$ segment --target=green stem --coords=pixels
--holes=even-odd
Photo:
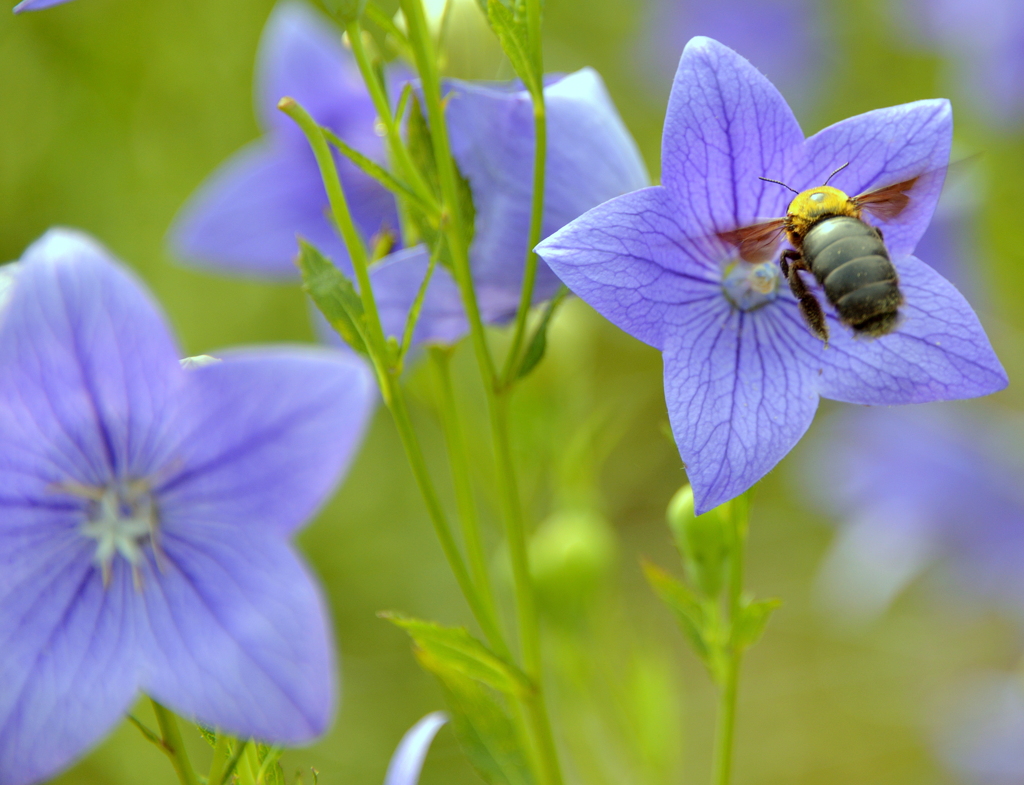
[[[156,701],[151,698],[151,702],[161,734],[163,746],[171,760],[179,779],[182,785],[200,785],[189,761],[186,749],[174,714]]]
[[[504,387],[510,384],[516,379],[526,327],[527,317],[531,307],[538,263],[538,258],[534,249],[541,239],[544,203],[547,139],[546,106],[542,88],[535,93],[531,93],[534,113],[535,141],[531,218],[528,245],[525,259],[522,285],[511,345],[507,355],[502,375]],[[530,7],[537,5],[531,1]]]
[[[351,216],[333,157],[323,132],[306,110],[293,99],[285,97],[277,106],[296,122],[304,133],[314,153],[331,207],[333,217],[348,250],[357,281],[368,332],[367,346],[376,371],[381,392],[397,426],[418,486],[427,506],[429,515],[451,569],[475,617],[489,640],[502,640],[496,621],[490,616],[471,579],[451,532],[446,515],[428,472],[425,459],[410,420],[406,403],[397,377],[398,371],[387,347],[368,272],[368,254]]]
[[[442,198],[442,224],[452,257],[453,270],[470,327],[470,333],[488,404],[489,416],[496,457],[499,496],[512,563],[524,669],[534,682],[535,690],[525,701],[540,760],[540,780],[546,785],[560,785],[561,773],[547,713],[542,685],[539,627],[528,566],[525,529],[511,453],[507,422],[507,400],[497,392],[499,385],[495,364],[489,348],[473,282],[466,241],[467,236],[457,188],[457,174],[448,139],[435,48],[429,33],[421,0],[400,0],[421,83],[430,129]],[[538,0],[530,0],[536,5],[535,13],[539,13]]]
[[[218,730],[217,732],[213,758],[207,779],[208,785],[221,785],[225,780],[226,770],[231,752],[231,738]]]
[[[739,673],[743,651],[734,642],[736,623],[742,611],[744,555],[748,524],[749,506],[749,494],[743,494],[732,501],[731,513],[734,542],[732,550],[727,599],[729,612],[728,638],[725,644],[725,660],[720,689],[714,753],[714,773],[712,782],[716,785],[729,785],[731,774]]]

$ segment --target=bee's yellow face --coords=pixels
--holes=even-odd
[[[827,216],[843,215],[860,218],[861,208],[842,191],[831,186],[821,186],[801,192],[792,201],[787,209],[786,227],[791,241],[796,245],[817,219]]]

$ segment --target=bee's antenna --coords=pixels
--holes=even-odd
[[[838,173],[844,169],[849,166],[849,161],[841,166],[831,173],[823,185],[828,185],[828,182]]]
[[[786,184],[780,181],[768,178],[763,177],[759,177],[760,180],[777,184],[781,185],[794,193],[799,194],[799,192],[794,189]]]

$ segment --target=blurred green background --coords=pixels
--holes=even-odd
[[[49,11],[17,17],[0,12],[0,258],[12,260],[50,225],[77,226],[97,236],[144,277],[167,309],[188,355],[234,344],[313,340],[299,288],[206,276],[173,264],[163,238],[176,209],[217,164],[259,134],[251,103],[253,56],[273,0],[81,0]],[[674,570],[678,567],[664,523],[665,504],[685,477],[676,449],[666,437],[659,355],[600,319],[581,302],[571,302],[556,318],[548,357],[515,397],[516,445],[528,509],[557,538],[557,513],[580,509],[597,516],[585,531],[610,536],[575,573],[554,577],[546,622],[559,734],[577,762],[571,776],[588,784],[702,782],[708,778],[714,695],[706,676],[639,574],[641,555]],[[930,742],[934,720],[960,676],[978,668],[1013,669],[1020,654],[1020,631],[996,616],[914,585],[884,618],[861,630],[844,630],[815,609],[814,577],[833,530],[801,497],[797,453],[761,483],[753,512],[748,586],[760,596],[779,596],[785,603],[745,662],[741,689],[735,782],[756,784],[935,783],[950,781],[934,760]],[[318,745],[285,754],[285,772],[317,768],[322,783],[378,783],[401,734],[420,716],[442,706],[440,690],[414,663],[405,635],[374,615],[385,608],[456,624],[470,618],[435,541],[390,420],[381,411],[345,484],[299,540],[329,594],[341,653],[343,704],[334,728]],[[941,58],[906,43],[884,2],[856,0],[821,7],[830,42],[815,101],[801,103],[799,115],[806,131],[879,106],[948,94]],[[1023,316],[1018,304],[1024,288],[1024,208],[1018,195],[1024,179],[1024,127],[992,129],[955,105],[959,148],[983,154],[974,166],[983,188],[970,272],[981,280],[982,317],[1013,380],[1024,367]],[[643,3],[618,0],[548,0],[545,32],[548,70],[599,69],[655,175],[669,78],[653,78],[640,64]],[[175,775],[161,755],[125,722],[104,744],[57,781],[64,783],[173,783]],[[468,21],[453,25],[448,71],[465,77],[509,75],[482,25]],[[447,480],[429,368],[409,373],[416,418],[442,486]],[[423,781],[427,785],[477,782],[446,728],[430,753]],[[455,358],[460,401],[483,433],[483,405],[470,353],[460,349]],[[487,444],[475,462],[498,574],[504,570],[489,488]],[[1024,400],[1013,387],[978,406],[1024,409]],[[196,735],[192,754],[202,761],[210,754]],[[558,581],[575,585],[576,599]]]

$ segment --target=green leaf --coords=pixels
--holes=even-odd
[[[524,695],[534,690],[531,681],[518,667],[494,653],[465,629],[458,627],[445,627],[435,623],[407,617],[392,613],[385,613],[380,615],[403,629],[412,637],[418,648],[424,651],[445,668],[507,695],[516,696]]]
[[[769,619],[773,612],[781,605],[781,601],[777,599],[765,599],[767,600],[752,601],[745,603],[741,608],[737,619],[733,621],[732,641],[734,646],[739,650],[748,648],[757,642],[763,633]]]
[[[311,244],[299,237],[300,251],[297,261],[303,280],[302,288],[310,297],[329,323],[350,346],[358,352],[368,354],[364,337],[364,317],[362,303],[352,282]]]
[[[257,785],[286,785],[285,777],[279,761],[284,749],[274,746],[272,747],[255,741],[257,756],[260,763],[257,779]]]
[[[701,602],[695,593],[684,584],[660,568],[648,562],[642,564],[648,582],[659,597],[675,614],[683,632],[700,658],[710,667],[712,643],[708,639],[708,620]]]
[[[216,747],[217,737],[216,732],[211,728],[197,722],[196,727],[203,739],[212,746]]]
[[[422,666],[437,677],[441,683],[452,717],[453,728],[469,760],[484,781],[492,785],[534,785],[524,740],[518,734],[505,700],[501,695],[434,654],[433,649],[416,648],[416,657]]]
[[[490,25],[513,68],[522,80],[527,89],[534,95],[538,95],[542,88],[542,75],[536,72],[530,54],[529,38],[524,13],[516,13],[516,7],[511,7],[500,0],[488,0],[486,7],[486,14]]]
[[[343,27],[359,19],[362,15],[367,4],[367,0],[323,0],[323,4],[332,15],[340,24]]]
[[[551,320],[557,308],[565,299],[569,290],[563,286],[555,296],[548,304],[539,323],[532,336],[520,363],[516,378],[522,378],[526,376],[540,363],[546,351],[547,339],[547,331]]]
[[[437,205],[428,201],[409,186],[399,180],[384,168],[349,145],[327,128],[322,128],[324,134],[328,141],[367,175],[374,179],[387,189],[409,200],[427,215],[436,217],[438,213]]]

